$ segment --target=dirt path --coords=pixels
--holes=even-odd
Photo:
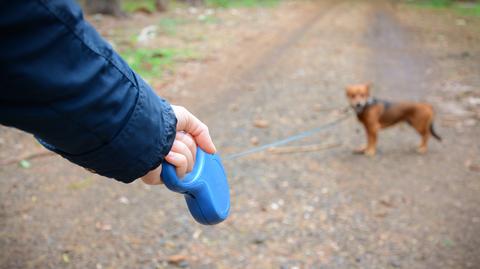
[[[227,222],[215,227],[205,227],[194,224],[186,212],[184,202],[179,196],[162,188],[151,188],[138,183],[127,186],[96,177],[56,157],[35,160],[31,169],[20,169],[12,165],[0,168],[0,225],[0,268],[171,268],[166,258],[180,253],[188,258],[178,266],[194,268],[478,268],[480,240],[480,173],[475,171],[480,163],[480,115],[471,101],[480,96],[478,74],[480,59],[480,32],[480,20],[470,19],[466,27],[458,28],[455,15],[424,11],[383,1],[332,1],[307,2],[293,7],[289,18],[281,19],[267,32],[249,37],[223,53],[217,62],[200,67],[196,76],[175,83],[161,90],[160,94],[174,98],[176,102],[187,106],[209,124],[217,145],[225,155],[253,147],[252,141],[264,144],[323,124],[339,116],[338,108],[346,107],[343,86],[360,81],[374,81],[376,95],[383,98],[427,100],[434,103],[438,111],[437,127],[445,140],[442,144],[431,142],[431,152],[424,156],[414,153],[418,138],[410,128],[400,126],[381,134],[379,155],[373,158],[351,155],[350,150],[364,141],[360,127],[353,117],[336,128],[292,144],[342,143],[342,147],[309,153],[275,154],[264,152],[225,162],[232,188],[232,214]],[[253,123],[256,119],[268,122],[268,128],[256,128]],[[11,152],[20,152],[16,148],[1,146]],[[184,92],[178,97],[178,87]]]

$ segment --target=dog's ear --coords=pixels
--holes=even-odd
[[[349,86],[346,86],[345,89],[345,94],[348,96],[351,89],[351,88],[350,84]]]
[[[371,82],[368,82],[365,84],[367,88],[367,89],[371,90],[369,89],[373,88],[373,82],[369,81]]]
[[[366,86],[368,96],[369,94],[370,96],[370,90],[372,89],[373,85],[373,83],[371,82],[369,82],[365,84]]]

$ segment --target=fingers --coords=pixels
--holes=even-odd
[[[176,167],[176,171],[177,175],[179,178],[183,178],[185,175],[187,171],[188,164],[187,157],[184,155],[176,152],[170,151],[170,153],[165,157],[166,161]]]
[[[192,153],[188,147],[182,142],[178,140],[175,140],[172,147],[171,152],[174,152],[182,155],[185,156],[187,162],[186,167],[186,171],[187,173],[193,170],[194,159]]]
[[[194,139],[197,145],[205,151],[212,154],[216,152],[216,149],[210,136],[209,132],[208,127],[192,114],[187,110],[183,107],[171,105],[173,109],[177,118],[177,132],[183,131],[193,136]]]
[[[210,136],[208,129],[208,127],[186,109],[182,107],[172,105],[172,109],[174,110],[177,120],[177,134],[170,153],[165,158],[165,160],[176,167],[177,176],[181,178],[193,170],[197,149],[197,145],[208,153],[215,153],[216,149]]]
[[[196,156],[197,146],[192,136],[189,134],[182,132],[177,132],[176,136],[176,140],[177,140],[183,143],[187,146],[190,151],[193,158],[193,165],[195,162]]]
[[[186,174],[192,171],[195,161],[196,149],[196,145],[193,139],[190,135],[183,133],[178,133],[175,140],[171,150],[169,154],[165,158],[168,162],[175,166],[177,175],[179,178],[183,178]],[[141,178],[145,184],[151,185],[155,185],[162,184],[161,176],[162,166],[161,165],[147,174]]]

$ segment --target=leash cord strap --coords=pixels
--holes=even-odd
[[[256,147],[250,149],[242,152],[228,155],[222,159],[227,160],[232,160],[246,156],[255,153],[266,150],[269,148],[278,146],[289,143],[293,141],[299,140],[304,138],[329,129],[337,125],[347,119],[348,115],[339,118],[335,120],[316,128],[302,132],[298,134],[271,143]]]

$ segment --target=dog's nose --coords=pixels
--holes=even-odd
[[[358,102],[355,106],[358,108],[361,108],[361,104],[359,103]]]

